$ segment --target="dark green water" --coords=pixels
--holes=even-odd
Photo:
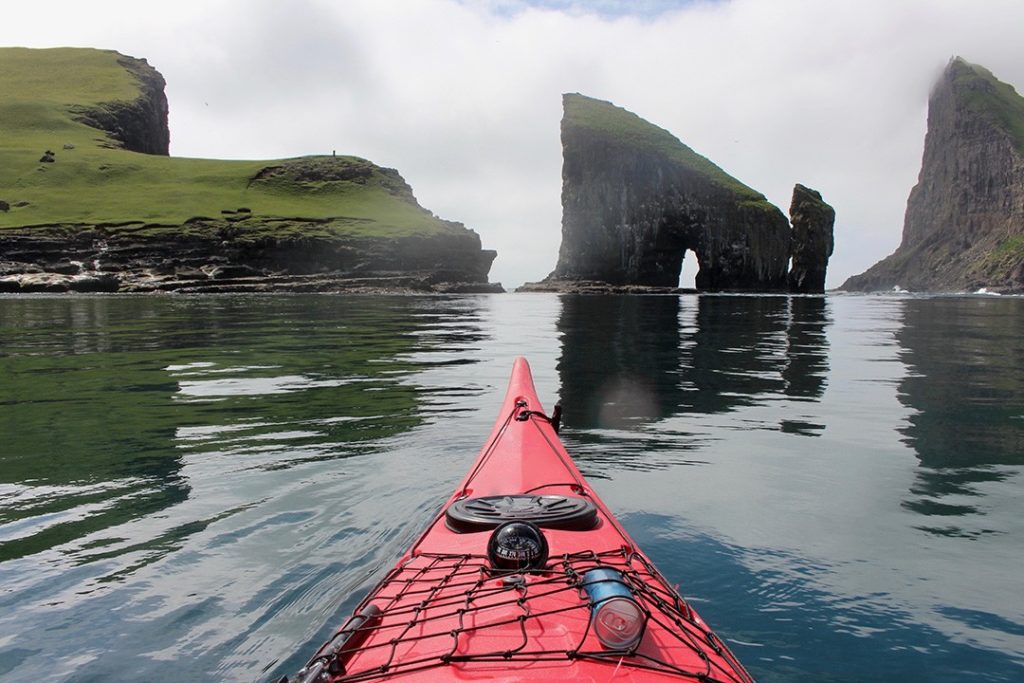
[[[1020,681],[1024,675],[1024,299],[985,297],[559,297],[550,294],[470,297],[0,297],[0,681],[115,681],[262,680],[293,671],[405,549],[475,457],[496,415],[514,355],[529,357],[542,399],[565,403],[565,444],[624,525],[761,681]]]

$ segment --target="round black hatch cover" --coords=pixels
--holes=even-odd
[[[449,528],[460,533],[488,530],[510,521],[528,521],[545,528],[581,531],[593,529],[597,522],[597,509],[591,501],[579,497],[555,495],[503,495],[458,499],[446,510],[446,522]]]

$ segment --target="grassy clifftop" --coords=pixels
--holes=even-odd
[[[713,183],[731,191],[742,201],[770,206],[763,195],[734,178],[708,159],[691,149],[668,131],[652,124],[633,113],[609,102],[575,93],[563,95],[564,125],[587,130],[621,144],[660,155],[704,176]]]
[[[271,161],[238,161],[180,158],[127,151],[111,131],[98,129],[83,122],[82,111],[109,109],[138,100],[143,94],[143,83],[117,52],[74,48],[46,49],[0,48],[0,202],[0,231],[44,225],[104,225],[115,231],[117,224],[131,224],[133,233],[164,232],[176,226],[185,232],[209,229],[194,218],[229,219],[241,236],[280,237],[281,219],[302,219],[288,223],[289,230],[321,236],[366,236],[395,237],[459,233],[465,228],[437,218],[417,204],[409,187],[396,172],[355,157],[310,157]],[[53,163],[40,161],[46,151],[53,152]]]
[[[954,92],[973,112],[991,119],[1007,133],[1018,153],[1024,154],[1024,99],[1016,91],[1013,86],[998,79],[986,68],[969,62],[959,57],[954,57],[948,66],[947,77],[951,79],[951,84]]]

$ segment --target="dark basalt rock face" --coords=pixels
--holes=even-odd
[[[790,210],[790,219],[792,227],[792,263],[789,275],[790,291],[794,293],[824,293],[827,264],[834,247],[833,229],[835,217],[835,210],[823,201],[819,192],[797,184],[794,189]]]
[[[154,226],[139,224],[96,226],[39,226],[28,232],[0,232],[0,292],[180,292],[191,293],[291,291],[396,292],[502,292],[500,284],[488,283],[487,276],[496,252],[481,249],[479,237],[473,232],[397,238],[341,237],[245,238],[229,220],[198,219],[185,226],[165,227],[163,234],[152,234]],[[295,228],[296,218],[273,221],[283,231]],[[330,219],[318,222],[317,227],[329,227]]]
[[[786,291],[791,232],[786,217],[760,194],[739,182],[665,131],[610,103],[571,93],[563,98],[564,112],[561,131],[563,151],[562,240],[557,267],[545,281],[524,289],[562,289],[580,281],[599,281],[613,286],[676,287],[685,251],[693,250],[701,266],[695,283],[701,291]]]
[[[139,96],[131,101],[114,101],[95,107],[72,107],[71,111],[77,120],[107,133],[121,147],[127,150],[150,154],[169,155],[168,104],[165,93],[165,81],[162,75],[145,60],[121,55],[117,62],[134,76],[139,85]]]
[[[928,124],[920,178],[908,198],[902,241],[895,252],[860,275],[849,278],[840,289],[856,291],[880,291],[899,287],[907,290],[929,292],[972,291],[985,287],[993,291],[1016,292],[1024,290],[1024,100],[1011,86],[996,79],[988,70],[957,57],[951,60],[933,90],[929,101]]]

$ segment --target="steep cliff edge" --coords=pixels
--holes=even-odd
[[[576,94],[565,94],[561,131],[563,151],[562,238],[556,270],[542,283],[532,288],[558,288],[560,283],[596,281],[618,286],[676,287],[685,252],[692,249],[700,265],[695,284],[701,291],[779,291],[787,289],[787,267],[790,254],[790,230],[786,217],[761,194],[739,182],[662,129],[613,104]]]
[[[113,146],[140,153],[168,155],[170,139],[168,120],[169,108],[165,93],[166,84],[162,75],[145,60],[126,56],[118,56],[117,63],[133,76],[138,83],[139,93],[134,99],[112,101],[90,106],[71,106],[70,111],[78,121],[107,133],[114,142]]]
[[[990,71],[957,57],[951,60],[933,89],[929,101],[928,121],[920,178],[908,197],[902,241],[897,250],[862,274],[849,278],[839,289],[854,291],[888,290],[895,287],[924,292],[974,291],[983,287],[996,291],[1018,292],[1024,290],[1024,99],[1009,85],[996,79]]]
[[[234,161],[167,157],[169,138],[163,77],[145,62],[110,51],[64,48],[49,50],[0,49],[0,292],[60,291],[502,291],[487,280],[495,252],[483,249],[478,235],[461,224],[440,219],[420,205],[399,172],[356,157],[334,155],[271,161]]]

